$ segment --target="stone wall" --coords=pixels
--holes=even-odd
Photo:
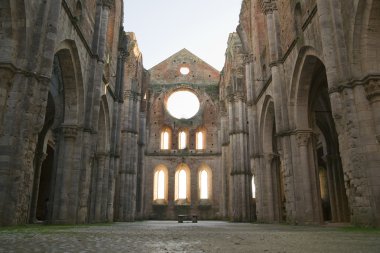
[[[333,222],[349,221],[354,224],[368,226],[379,226],[378,207],[379,192],[378,185],[373,179],[378,178],[379,158],[378,123],[373,105],[377,104],[379,63],[378,58],[373,57],[379,46],[372,43],[379,36],[378,19],[373,15],[379,9],[379,1],[362,2],[354,1],[309,1],[289,1],[254,0],[243,1],[239,25],[237,30],[247,61],[240,65],[245,67],[245,82],[250,139],[248,144],[250,152],[251,168],[256,180],[257,194],[256,200],[258,221],[279,222],[283,219],[291,223],[318,223],[326,221],[320,197],[319,170],[326,163],[328,173],[332,173],[329,178],[330,204]],[[315,98],[319,96],[318,90],[326,89],[323,102],[315,102]],[[274,122],[276,131],[272,134],[266,133],[268,122]],[[320,145],[320,138],[331,143],[337,143],[323,149]],[[224,72],[233,71],[234,67],[226,63]],[[273,159],[278,160],[278,165],[272,168]],[[274,110],[274,115],[267,113],[271,106]],[[330,124],[329,130],[324,130],[323,124]],[[270,72],[266,72],[266,66],[270,66]],[[371,55],[364,53],[371,51]]]
[[[1,8],[2,13],[9,13],[1,17],[1,49],[0,70],[1,74],[0,145],[1,168],[0,193],[1,205],[0,224],[5,225],[22,224],[42,219],[52,223],[81,223],[113,220],[112,210],[107,208],[113,204],[114,172],[118,155],[111,140],[118,129],[115,123],[118,117],[117,110],[119,102],[116,75],[118,53],[119,29],[122,19],[122,1],[59,1],[55,2],[23,1],[3,1]],[[49,192],[44,200],[40,199],[42,190]]]
[[[150,84],[147,129],[147,138],[145,166],[145,186],[144,190],[145,200],[145,217],[157,219],[176,219],[177,214],[196,213],[203,219],[213,219],[219,217],[220,179],[220,155],[219,132],[218,88],[217,84],[219,75],[217,71],[187,50],[183,49],[151,69],[150,70]],[[196,115],[188,119],[177,119],[168,112],[166,105],[169,96],[174,92],[181,90],[190,91],[196,95],[200,103],[200,108]],[[188,166],[190,182],[188,198],[182,203],[175,199],[175,174],[181,164]],[[154,173],[161,165],[167,169],[167,195],[165,200],[154,200]],[[212,180],[210,184],[212,189],[208,200],[200,200],[199,183],[199,173],[201,169],[207,167]],[[161,149],[161,132],[165,129],[170,129],[170,147],[166,150]],[[184,129],[187,133],[187,147],[182,150],[178,148],[178,133]],[[205,139],[205,144],[202,150],[196,149],[196,135],[197,131],[203,131]],[[181,66],[189,69],[189,74],[180,74]]]

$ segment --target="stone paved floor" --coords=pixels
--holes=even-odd
[[[23,252],[104,252],[108,253],[115,252],[223,252],[229,253],[248,252],[280,253],[307,252],[343,252],[348,253],[353,252],[357,253],[380,252],[380,230],[369,231],[358,229],[347,229],[327,227],[313,227],[232,223],[213,221],[201,221],[195,224],[189,223],[178,224],[174,221],[145,221],[147,222],[123,223],[116,223],[111,225],[66,227],[46,226],[29,226],[25,228],[0,228],[0,253]]]

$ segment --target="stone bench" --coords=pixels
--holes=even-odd
[[[178,215],[178,223],[183,223],[183,221],[187,220],[191,220],[193,224],[194,223],[197,223],[198,219],[198,216],[196,215]]]

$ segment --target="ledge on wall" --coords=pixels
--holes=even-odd
[[[153,201],[153,206],[167,206],[168,204],[167,200],[163,199],[158,199]]]

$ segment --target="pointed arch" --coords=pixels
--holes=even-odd
[[[166,126],[165,126],[161,128],[160,137],[160,149],[163,150],[171,150],[172,142],[172,130],[170,127]]]
[[[59,44],[57,48],[56,55],[58,59],[61,70],[61,76],[63,84],[64,96],[64,116],[63,123],[66,125],[82,125],[83,123],[84,117],[82,117],[84,114],[84,85],[83,81],[82,68],[79,55],[78,50],[74,41],[72,40],[64,40]]]
[[[163,165],[159,165],[154,169],[153,188],[153,200],[155,204],[167,204],[168,200],[168,169]]]
[[[195,137],[195,144],[196,150],[205,150],[206,148],[206,137],[207,135],[206,128],[202,127],[200,127],[196,130]]]
[[[353,72],[356,77],[362,77],[363,74],[371,74],[380,72],[380,64],[378,60],[378,56],[380,53],[380,46],[379,42],[380,38],[380,18],[379,14],[380,10],[380,0],[371,0],[367,1],[359,1],[356,12],[354,27],[352,31],[352,47],[353,57],[352,61],[353,67]]]
[[[308,105],[309,92],[311,81],[313,77],[309,74],[319,70],[314,69],[325,65],[318,65],[314,64],[316,61],[323,62],[321,59],[323,59],[322,54],[313,48],[314,47],[306,46],[300,49],[296,62],[293,69],[293,74],[292,76],[289,97],[289,123],[291,128],[296,129],[296,128],[303,129],[307,128],[307,121],[305,117],[307,115]]]
[[[190,198],[191,194],[190,189],[191,191],[190,184],[190,169],[187,164],[183,163],[182,163],[177,166],[175,176],[175,198],[176,204],[181,205],[185,205],[190,204]]]
[[[206,164],[202,164],[198,169],[198,182],[199,198],[202,205],[202,201],[207,201],[208,204],[212,199],[213,195],[212,192],[213,194],[212,186],[213,188],[212,180],[213,174],[211,168]]]
[[[188,129],[183,128],[178,130],[178,149],[182,150],[188,148],[189,146],[189,133]]]

